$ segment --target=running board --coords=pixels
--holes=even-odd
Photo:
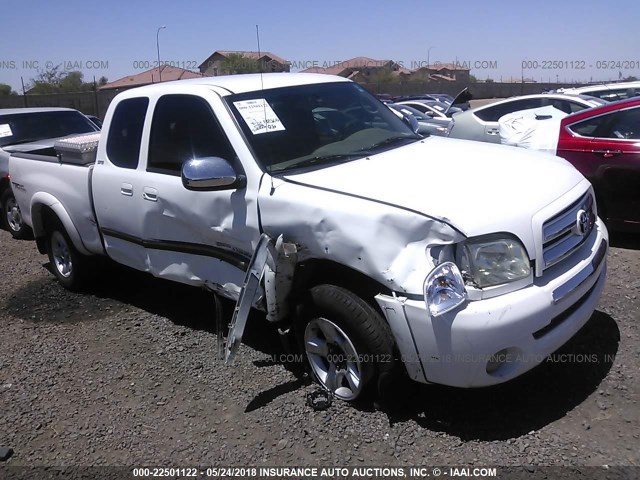
[[[225,365],[230,365],[236,354],[241,342],[251,308],[255,305],[256,297],[263,277],[265,281],[264,289],[266,309],[266,319],[271,323],[277,323],[288,315],[288,303],[287,299],[292,287],[295,268],[297,261],[297,245],[290,243],[285,243],[281,234],[274,243],[272,238],[263,233],[249,263],[229,327],[229,332],[224,347],[224,359]],[[222,338],[221,325],[218,325],[218,339]]]
[[[240,345],[250,311],[253,304],[254,298],[259,286],[267,264],[268,256],[268,250],[271,239],[269,236],[263,233],[260,238],[258,245],[250,261],[233,315],[230,326],[225,348],[225,365],[230,365]]]

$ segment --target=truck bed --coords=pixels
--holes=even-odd
[[[40,209],[32,209],[37,200],[56,212],[67,229],[72,241],[78,250],[86,254],[103,254],[103,248],[92,205],[91,182],[94,164],[82,165],[61,162],[57,156],[28,153],[13,153],[9,160],[9,168],[14,193],[26,223],[33,228],[36,238],[43,231]]]

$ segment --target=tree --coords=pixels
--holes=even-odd
[[[221,73],[228,74],[259,73],[261,70],[259,60],[236,53],[232,53],[228,55],[221,61],[220,66]]]
[[[638,78],[634,76],[629,76],[625,78],[624,77],[623,81],[631,82],[632,81],[638,81]]]
[[[477,79],[473,74],[469,74],[469,82],[472,83],[476,83],[477,81]]]
[[[101,76],[98,81],[98,85],[101,86],[103,86],[107,84],[108,82],[108,78],[105,76]]]
[[[61,80],[59,84],[59,88],[60,92],[78,92],[90,90],[92,89],[93,84],[85,84],[83,81],[83,73],[78,71],[73,71],[67,73]]]
[[[14,91],[13,91],[11,86],[7,84],[0,83],[0,96],[11,96],[16,95],[18,94]]]
[[[369,77],[369,83],[380,85],[387,84],[395,83],[399,83],[400,79],[399,75],[394,75],[393,71],[389,68],[378,68],[371,73]]]
[[[95,87],[94,82],[84,82],[84,76],[82,72],[78,71],[60,72],[60,65],[59,65],[39,71],[39,75],[31,80],[29,91],[30,94],[67,93],[82,92],[93,91]],[[99,85],[103,85],[107,83],[107,78],[103,76],[99,81]]]
[[[30,85],[28,89],[30,93],[37,94],[56,93],[59,89],[60,82],[62,81],[63,74],[60,70],[60,65],[56,65],[56,66],[48,68],[44,70],[40,70],[37,76],[31,79]]]

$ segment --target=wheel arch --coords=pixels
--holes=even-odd
[[[30,211],[30,216],[32,227],[39,249],[42,252],[44,241],[48,232],[47,229],[51,221],[58,220],[65,230],[73,244],[80,254],[91,255],[82,242],[81,237],[70,216],[64,207],[53,195],[43,192],[38,192],[32,197]]]
[[[397,358],[402,360],[396,365],[405,373],[409,373],[410,378],[418,381],[427,382],[418,361],[406,365],[405,360],[417,357],[417,352],[400,344],[407,339],[406,323],[403,316],[396,318],[390,318],[376,298],[379,294],[387,298],[393,298],[393,290],[361,272],[339,263],[324,259],[309,259],[301,262],[297,265],[290,297],[292,302],[306,298],[307,291],[318,285],[329,284],[344,288],[359,297],[379,314],[389,332],[393,350]],[[292,311],[296,311],[296,305],[292,305]],[[395,368],[393,372],[399,372]]]
[[[344,288],[357,295],[374,308],[384,317],[384,315],[374,297],[380,293],[391,295],[392,290],[363,273],[345,265],[326,259],[308,259],[297,264],[292,291],[292,298],[299,298],[302,293],[317,285],[324,284],[330,284]]]
[[[10,188],[10,180],[8,174],[7,176],[1,177],[0,180],[0,196],[8,189]]]

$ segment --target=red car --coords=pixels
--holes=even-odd
[[[613,229],[640,230],[640,98],[636,97],[585,110],[564,118],[561,122],[557,151],[557,155],[569,161],[593,184],[597,198],[599,214]]]

